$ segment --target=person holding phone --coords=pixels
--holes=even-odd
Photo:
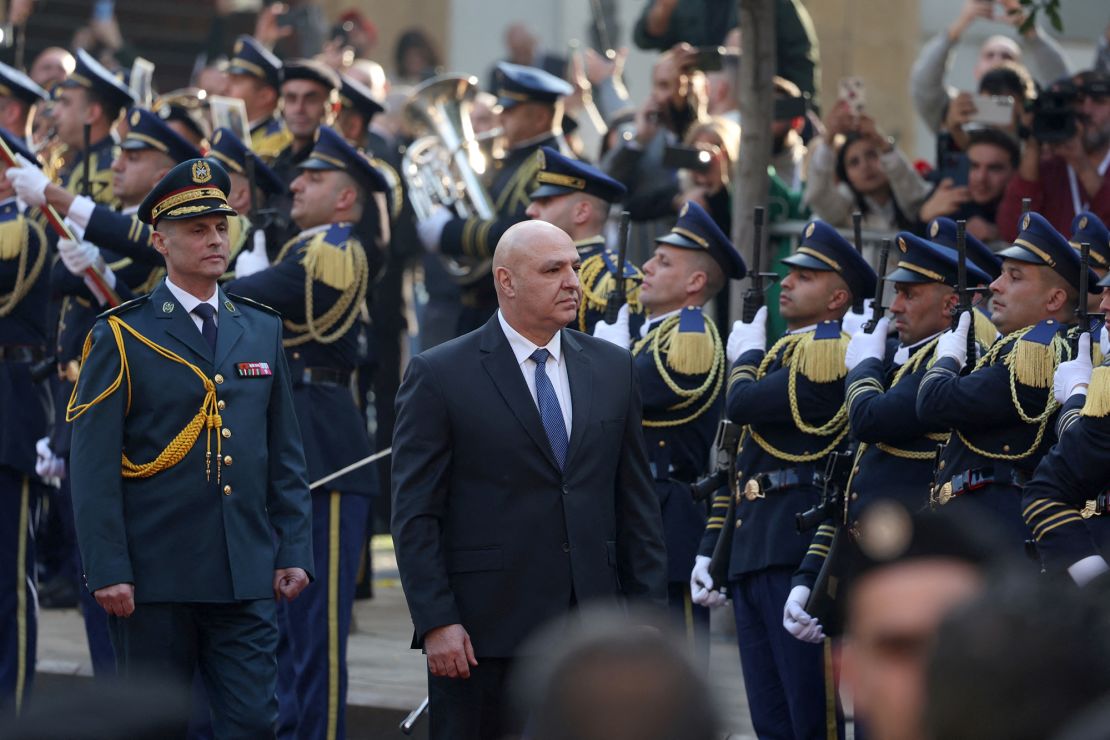
[[[895,147],[893,139],[884,135],[873,118],[864,111],[854,115],[851,101],[841,99],[826,116],[821,135],[817,137],[810,163],[809,180],[804,200],[817,217],[838,228],[851,227],[851,214],[859,210],[863,215],[863,228],[880,231],[895,231],[910,228],[919,209],[929,193],[928,185],[914,169],[903,153]]]

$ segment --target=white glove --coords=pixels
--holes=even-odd
[[[65,478],[65,464],[64,460],[54,455],[51,449],[48,436],[36,441],[36,451],[37,457],[35,467],[36,472],[40,478]]]
[[[1075,583],[1080,587],[1084,587],[1091,581],[1109,570],[1110,568],[1101,555],[1093,555],[1084,558],[1074,563],[1067,569],[1069,574]]]
[[[90,242],[84,241],[76,241],[61,237],[57,244],[59,256],[66,267],[73,275],[82,276],[89,267],[95,267],[101,270],[106,266],[101,256],[100,249]]]
[[[767,309],[764,305],[756,313],[751,323],[746,324],[740,321],[734,322],[726,344],[726,355],[730,364],[746,352],[754,350],[766,351],[766,331]]]
[[[426,251],[434,253],[439,251],[443,231],[446,225],[453,217],[452,213],[445,207],[441,205],[437,205],[429,217],[416,223],[418,235]]]
[[[956,360],[961,368],[967,363],[967,338],[971,323],[972,317],[969,312],[964,312],[959,319],[956,329],[944,332],[939,339],[935,352],[936,358],[950,357]]]
[[[612,325],[602,321],[598,321],[593,330],[593,336],[597,338],[602,339],[625,349],[629,349],[631,341],[629,326],[629,306],[625,303],[619,310],[616,320]]]
[[[873,299],[865,299],[862,312],[858,314],[851,310],[845,314],[842,320],[842,331],[850,335],[854,335],[870,318],[872,314]]]
[[[19,167],[11,167],[6,170],[5,175],[12,184],[20,198],[30,206],[42,206],[46,202],[45,190],[50,180],[37,165],[29,161],[22,154],[16,154]]]
[[[877,322],[874,332],[870,334],[865,333],[861,327],[852,336],[846,351],[845,362],[848,370],[852,370],[866,359],[877,359],[882,360],[885,354],[889,321],[885,316]]]
[[[1110,329],[1103,325],[1099,333],[1099,344],[1104,358],[1110,357]]]
[[[266,249],[265,234],[260,230],[255,230],[253,244],[250,250],[238,253],[235,264],[235,278],[241,278],[254,274],[268,268],[270,264]]]
[[[722,591],[714,590],[713,580],[709,573],[710,557],[698,555],[695,560],[695,564],[691,574],[691,593],[692,601],[699,605],[712,608],[724,604],[728,599]]]
[[[1077,355],[1076,359],[1060,363],[1055,372],[1053,382],[1054,395],[1058,403],[1063,404],[1075,393],[1086,395],[1093,369],[1090,350],[1090,332],[1083,332],[1079,337],[1077,344]]]
[[[826,639],[819,621],[805,611],[804,606],[810,595],[812,589],[802,585],[792,587],[784,607],[783,624],[784,628],[792,635],[803,642],[818,643]]]

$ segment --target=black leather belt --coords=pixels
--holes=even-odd
[[[348,386],[351,372],[335,370],[330,368],[312,367],[307,367],[302,370],[300,377],[300,384],[306,385]]]
[[[811,471],[808,475],[799,473],[797,469],[785,469],[781,470],[758,473],[749,477],[738,495],[750,501],[763,498],[767,495],[802,485],[814,485],[820,487],[824,484],[816,471]]]
[[[13,362],[26,363],[39,362],[44,358],[45,352],[43,348],[32,345],[0,345],[0,362]]]
[[[940,486],[934,488],[931,493],[930,502],[932,506],[943,506],[954,498],[971,493],[994,483],[1023,487],[1028,480],[1028,475],[1019,470],[1012,468],[997,470],[992,466],[987,466],[964,471],[955,475],[947,482]]]

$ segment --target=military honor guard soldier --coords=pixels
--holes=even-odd
[[[40,86],[24,73],[6,64],[0,63],[0,127],[12,134],[22,143],[29,141],[34,118],[35,106],[48,100],[50,95]]]
[[[1031,212],[1022,217],[1021,230],[1012,246],[998,253],[1003,259],[1002,275],[992,283],[992,321],[1003,336],[979,359],[967,358],[967,335],[971,317],[962,316],[957,327],[941,336],[934,351],[935,361],[920,383],[917,404],[918,415],[948,426],[953,432],[938,461],[932,504],[968,511],[999,528],[1016,558],[1023,558],[1030,530],[1022,516],[1021,490],[1054,440],[1054,423],[1059,406],[1053,392],[1053,375],[1059,363],[1072,357],[1072,343],[1065,333],[1074,324],[1079,284],[1080,260],[1078,251],[1039,214]],[[960,374],[967,362],[974,362],[971,372]],[[1089,284],[1093,287],[1098,280],[1092,273]]]
[[[948,428],[916,414],[917,389],[928,368],[941,334],[950,328],[957,301],[957,256],[955,251],[920,238],[906,231],[896,236],[897,266],[884,280],[894,285],[894,298],[888,310],[893,319],[881,318],[869,334],[861,328],[853,334],[846,351],[846,395],[850,435],[858,443],[847,484],[845,510],[815,529],[813,540],[795,577],[784,614],[784,627],[797,638],[815,643],[824,637],[822,623],[804,609],[829,554],[839,526],[846,526],[851,537],[860,536],[860,514],[873,500],[894,498],[910,512],[929,507],[937,445],[948,440]],[[967,264],[967,284],[988,284],[992,279],[974,264]],[[893,322],[898,341],[888,341],[887,330]],[[834,578],[832,588],[839,588],[842,579]],[[836,562],[826,567],[840,568]]]
[[[536,188],[530,193],[531,203],[526,210],[527,217],[552,223],[567,232],[575,242],[582,260],[579,276],[583,294],[574,328],[592,334],[596,324],[604,317],[609,295],[619,284],[617,276],[619,257],[617,249],[606,245],[604,232],[612,204],[620,202],[627,191],[623,185],[594,167],[566,156],[545,145],[536,156],[540,167],[535,176]],[[621,320],[628,324],[631,315],[635,316],[631,331],[637,332],[643,321],[643,312],[638,296],[642,272],[627,260],[624,269],[626,309]]]
[[[228,172],[231,186],[228,201],[238,214],[235,218],[229,218],[230,260],[228,270],[221,279],[225,281],[234,277],[244,277],[269,266],[265,233],[263,228],[265,221],[260,212],[268,198],[286,193],[285,185],[258,155],[249,150],[229,128],[218,128],[212,136],[210,149],[205,156],[218,162]],[[251,173],[248,160],[253,168],[253,182],[249,179]]]
[[[845,352],[849,338],[841,332],[841,320],[851,306],[874,294],[876,276],[854,247],[823,221],[811,221],[796,252],[783,260],[790,270],[782,282],[779,307],[789,332],[766,350],[766,307],[760,309],[751,323],[735,323],[726,350],[734,362],[728,383],[726,410],[729,420],[746,426],[736,462],[739,487],[733,521],[726,521],[729,493],[716,495],[691,579],[694,601],[711,607],[726,599],[708,573],[711,553],[724,526],[735,527],[726,585],[734,607],[742,668],[755,732],[761,736],[842,737],[843,719],[837,705],[829,647],[797,641],[782,629],[782,616],[795,573],[812,539],[796,530],[795,515],[820,503],[822,474],[829,454],[846,449],[849,430],[845,391]]]
[[[111,128],[123,111],[135,102],[128,87],[83,49],[76,51],[76,67],[54,91],[55,99],[52,111],[52,119],[56,136],[72,155],[66,155],[67,167],[59,175],[59,181],[70,193],[86,195],[103,204],[114,205],[111,166],[113,159],[112,150],[116,143]],[[89,149],[85,148],[85,124],[89,130]],[[84,181],[87,168],[89,176],[88,183]]]
[[[284,245],[272,267],[227,283],[226,289],[275,307],[284,318],[283,341],[293,379],[293,398],[302,432],[310,479],[317,480],[371,454],[366,425],[351,392],[352,373],[359,364],[359,314],[364,304],[369,280],[367,255],[354,230],[362,212],[386,186],[379,172],[334,130],[321,126],[318,139],[300,166],[301,174],[292,182],[292,218],[305,230]],[[356,579],[372,496],[377,493],[377,477],[357,470],[313,492],[314,560],[320,578],[299,601],[281,608],[283,648],[278,652],[283,674],[279,689],[282,716],[279,734],[290,733],[290,737],[344,737],[347,684],[346,649]]]
[[[479,261],[490,259],[501,236],[511,225],[525,219],[540,166],[536,153],[544,146],[561,150],[561,129],[563,114],[563,98],[574,91],[569,83],[537,68],[502,62],[496,68],[498,106],[502,107],[498,117],[503,132],[505,155],[490,162],[485,174],[490,180],[486,188],[496,211],[494,219],[458,218],[441,206],[418,223],[419,238],[428,251],[452,257],[464,257]],[[464,286],[458,332],[462,334],[483,325],[496,309],[496,297],[483,273],[473,284]]]
[[[724,383],[729,371],[722,341],[712,320],[702,309],[730,279],[741,280],[748,271],[742,258],[708,213],[694,202],[684,206],[672,231],[658,238],[654,256],[646,262],[639,300],[648,314],[643,330],[630,335],[627,317],[613,325],[596,323],[594,335],[631,350],[643,405],[643,430],[656,491],[660,500],[667,553],[668,603],[707,667],[709,608],[692,603],[689,578],[707,522],[706,503],[694,501],[690,486],[705,474],[724,400]]]
[[[274,311],[223,291],[216,283],[228,263],[229,176],[210,160],[194,159],[174,167],[140,204],[139,217],[155,228],[155,246],[165,257],[168,275],[151,293],[101,315],[85,345],[80,376],[66,413],[74,426],[71,466],[75,517],[88,586],[108,618],[119,671],[129,679],[173,677],[186,695],[197,670],[205,682],[216,737],[272,737],[277,715],[276,602],[295,599],[313,574],[311,515],[306,470],[282,341],[281,319]]]
[[[269,164],[294,139],[277,111],[282,77],[282,62],[252,36],[242,35],[236,40],[227,69],[228,77],[228,95],[243,100],[250,128],[251,149]]]
[[[0,590],[0,704],[18,712],[30,693],[34,675],[37,642],[36,555],[33,527],[44,487],[36,472],[36,441],[46,434],[48,419],[48,402],[40,385],[32,377],[32,367],[45,359],[50,334],[48,326],[49,276],[48,241],[36,220],[20,212],[13,187],[6,178],[0,178],[0,508],[0,569],[10,586]],[[31,162],[35,158],[17,135],[0,128],[0,135],[11,151],[19,153]]]

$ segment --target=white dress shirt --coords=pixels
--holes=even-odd
[[[569,440],[572,427],[572,411],[570,387],[565,358],[561,350],[561,332],[556,332],[550,342],[542,348],[550,353],[544,369],[554,388],[561,409]],[[535,383],[535,363],[529,358],[535,350],[540,348],[511,327],[499,309],[497,313],[499,322],[513,352],[532,398],[539,409]]]
[[[175,284],[167,277],[165,281],[168,289],[180,305],[187,311],[189,316],[199,331],[202,330],[203,321],[201,317],[193,313],[193,309],[201,303],[208,303],[216,310],[213,319],[218,328],[219,318],[219,312],[218,289],[214,290],[213,294],[207,301],[202,301]]]

